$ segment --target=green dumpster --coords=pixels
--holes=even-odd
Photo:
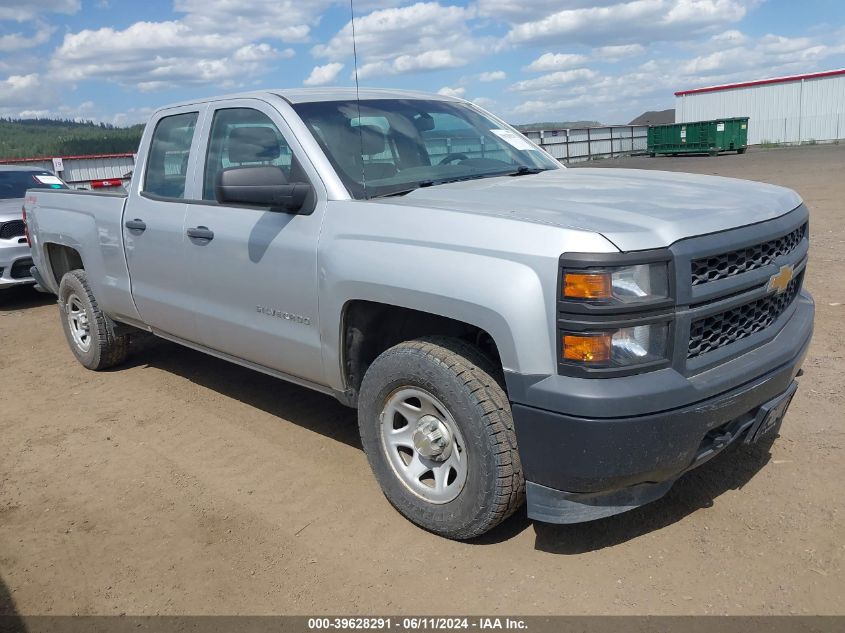
[[[724,151],[736,151],[741,154],[746,152],[748,133],[748,117],[739,117],[705,121],[680,123],[665,125],[649,126],[647,136],[648,151],[652,157],[659,154],[703,153],[714,155]]]

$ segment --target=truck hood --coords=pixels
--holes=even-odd
[[[6,222],[12,220],[18,220],[22,218],[22,208],[24,201],[23,199],[0,199],[0,222]]]
[[[490,215],[600,233],[624,252],[665,247],[683,238],[717,232],[775,218],[792,210],[801,204],[801,198],[792,190],[772,185],[736,179],[671,172],[607,168],[579,168],[554,170],[516,177],[500,177],[459,182],[418,189],[404,196],[382,199],[393,204],[449,209],[461,212]]]

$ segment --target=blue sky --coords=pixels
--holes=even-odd
[[[496,0],[405,2],[394,0],[355,0],[359,77],[362,86],[410,88],[458,95],[476,102],[513,122],[590,119],[610,123],[625,123],[645,110],[673,107],[673,91],[707,85],[845,67],[845,2],[838,0]],[[59,116],[128,124],[142,121],[159,105],[199,96],[272,87],[354,85],[349,0],[0,0],[0,116]]]

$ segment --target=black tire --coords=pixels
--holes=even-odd
[[[128,335],[116,336],[114,332],[114,323],[99,309],[96,299],[91,291],[85,270],[72,270],[65,274],[60,282],[58,298],[63,328],[68,343],[77,360],[85,367],[92,370],[103,370],[125,361],[128,349]],[[87,322],[88,347],[74,339],[71,322],[68,317],[71,302],[78,309],[82,311]]]
[[[367,370],[362,383],[359,400],[359,427],[364,449],[376,478],[389,502],[408,519],[427,530],[451,539],[467,539],[483,534],[511,515],[524,501],[524,482],[508,398],[496,376],[500,373],[489,359],[473,346],[460,340],[446,337],[426,337],[396,345],[379,356]],[[396,472],[388,459],[382,438],[381,415],[390,395],[405,387],[421,389],[433,395],[447,408],[464,440],[466,460],[466,480],[456,498],[445,503],[432,503],[413,493]]]
[[[737,154],[745,154],[747,150],[747,148],[741,148],[737,150]]]

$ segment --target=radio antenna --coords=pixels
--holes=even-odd
[[[356,90],[356,99],[358,119],[358,123],[362,176],[362,181],[364,198],[367,198],[367,186],[364,165],[364,153],[363,130],[361,120],[360,91],[359,86],[357,53],[355,27],[355,17],[353,4],[353,0],[350,0],[350,9],[352,34],[354,69],[355,84]]]

